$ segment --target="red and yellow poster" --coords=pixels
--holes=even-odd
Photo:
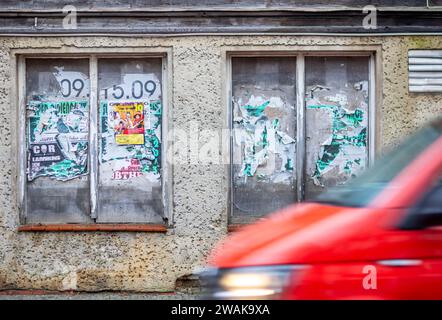
[[[143,102],[110,102],[109,105],[111,111],[109,114],[109,122],[113,127],[115,135],[115,141],[117,145],[144,145],[144,114],[143,110],[144,104]]]

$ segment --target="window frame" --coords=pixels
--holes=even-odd
[[[89,169],[90,200],[91,210],[87,215],[91,217],[92,222],[85,225],[89,226],[112,225],[119,229],[126,230],[125,225],[149,225],[151,222],[135,223],[127,222],[116,224],[97,222],[98,190],[98,142],[98,102],[99,98],[98,87],[98,59],[113,58],[161,58],[162,81],[161,85],[163,110],[161,123],[162,131],[161,151],[163,155],[161,159],[161,172],[162,198],[164,219],[164,226],[168,228],[173,225],[172,211],[170,206],[172,199],[172,166],[168,163],[166,155],[168,148],[167,134],[172,117],[171,108],[171,88],[169,84],[172,80],[171,63],[172,54],[171,48],[152,48],[148,50],[144,48],[131,48],[130,54],[127,49],[110,51],[106,48],[96,48],[89,50],[73,50],[68,48],[63,50],[40,50],[36,49],[16,50],[11,53],[16,80],[13,90],[13,105],[17,106],[16,133],[16,140],[17,180],[17,206],[19,213],[19,227],[28,226],[27,219],[28,214],[26,204],[26,185],[27,181],[26,174],[27,163],[26,158],[27,151],[26,142],[26,61],[33,59],[89,59],[89,76],[90,84],[89,101],[90,105],[89,122],[89,143],[90,147],[88,163]],[[80,228],[79,231],[89,230],[98,232],[100,228]],[[148,228],[132,228],[131,231],[149,231]],[[64,225],[68,223],[62,222],[56,225]]]
[[[369,105],[368,126],[369,130],[368,139],[368,166],[372,165],[379,150],[380,140],[379,111],[377,107],[381,105],[381,46],[343,46],[339,48],[323,46],[300,46],[289,49],[262,50],[261,48],[252,47],[247,49],[234,47],[226,48],[224,53],[226,62],[225,66],[224,101],[227,110],[225,120],[230,133],[228,147],[224,150],[229,163],[228,170],[227,216],[228,230],[235,231],[238,226],[250,223],[264,217],[254,216],[233,216],[233,194],[234,190],[233,163],[233,88],[232,59],[238,57],[291,57],[296,59],[296,123],[296,182],[297,202],[302,202],[305,198],[304,192],[305,188],[305,163],[306,151],[305,128],[305,57],[327,57],[336,56],[341,57],[364,56],[369,58]]]

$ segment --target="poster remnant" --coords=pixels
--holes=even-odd
[[[52,73],[59,85],[60,90],[59,94],[65,99],[75,99],[86,98],[89,96],[90,88],[90,83],[87,75],[82,72],[76,71],[67,71],[64,66],[54,66],[55,72]]]
[[[100,105],[100,130],[101,134],[100,151],[100,169],[102,181],[117,180],[128,180],[141,177],[153,182],[158,182],[160,178],[161,160],[161,104],[160,100],[152,101],[143,101],[142,100],[121,102],[115,101],[103,101]],[[119,111],[115,112],[116,108],[125,112],[129,110],[133,111],[129,118],[132,122],[131,127],[127,132],[121,131],[119,126],[125,118]]]
[[[281,126],[282,119],[285,123],[284,115],[288,107],[280,97],[273,97],[267,98],[263,96],[257,96],[251,95],[245,102],[241,97],[234,103],[234,140],[236,145],[241,148],[241,168],[237,176],[244,184],[248,177],[256,177],[258,181],[264,181],[276,183],[292,184],[295,159],[295,139],[289,135],[288,126]]]
[[[31,181],[38,177],[51,177],[57,180],[66,181],[87,173],[88,169],[87,164],[88,151],[89,103],[86,99],[77,101],[30,101],[27,106],[28,126],[28,134],[27,138],[28,154],[27,176],[29,181]]]
[[[306,100],[306,106],[308,110],[320,112],[315,119],[328,119],[327,129],[320,132],[327,132],[327,136],[320,146],[311,176],[313,183],[317,186],[324,187],[328,178],[332,178],[339,183],[343,183],[350,178],[359,174],[367,165],[367,131],[368,119],[367,121],[368,99],[367,86],[366,82],[361,82],[359,86],[360,90],[345,92],[342,90],[337,92],[325,87],[321,89],[322,94],[317,93],[313,96],[313,90],[310,90],[312,94]]]
[[[143,174],[142,168],[140,160],[136,159],[121,159],[115,161],[120,163],[115,167],[119,168],[113,171],[113,174],[112,179],[115,180],[126,180],[137,177],[142,176]]]

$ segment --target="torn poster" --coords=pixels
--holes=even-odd
[[[89,114],[89,102],[86,100],[82,101],[68,101],[52,102],[30,101],[27,106],[28,135],[27,139],[28,149],[28,157],[27,172],[28,180],[31,181],[38,177],[46,176],[62,181],[66,181],[87,173],[88,140]]]
[[[141,162],[137,159],[122,159],[120,160],[116,160],[119,164],[116,165],[117,169],[113,171],[113,174],[112,179],[115,180],[126,180],[132,178],[138,177],[143,175]]]
[[[247,177],[257,177],[258,181],[288,184],[292,184],[294,177],[293,173],[295,154],[295,139],[289,135],[295,133],[288,123],[287,115],[293,107],[286,105],[280,97],[274,97],[266,98],[262,96],[257,96],[251,95],[245,102],[240,97],[234,104],[234,135],[235,145],[241,149],[241,167],[237,177],[242,179],[243,184],[247,181]]]
[[[152,182],[157,182],[160,180],[161,160],[161,103],[158,99],[157,101],[135,101],[125,102],[126,106],[130,105],[139,108],[133,113],[141,112],[142,125],[143,129],[142,133],[135,134],[142,134],[142,144],[123,144],[114,137],[119,134],[118,127],[118,121],[115,121],[115,115],[114,106],[122,106],[123,102],[102,102],[100,105],[100,130],[101,134],[100,149],[100,179],[105,182],[111,180],[116,180],[121,181],[136,178],[144,178]],[[133,117],[134,122],[138,117]],[[136,122],[131,125],[135,126]]]
[[[337,184],[342,184],[350,178],[359,174],[367,166],[367,128],[368,122],[367,118],[368,102],[368,98],[365,92],[361,94],[353,92],[351,87],[348,92],[344,91],[331,95],[326,91],[322,96],[316,93],[316,97],[311,96],[306,99],[306,106],[309,112],[315,111],[320,112],[314,119],[319,122],[325,117],[329,119],[328,124],[326,129],[317,129],[317,134],[327,132],[327,138],[322,142],[318,151],[317,156],[311,177],[315,185],[325,187],[327,179],[332,179]],[[348,100],[352,99],[351,104]]]
[[[53,74],[60,87],[61,94],[65,99],[86,98],[89,96],[90,88],[90,84],[89,79],[87,75],[81,72],[75,71],[65,71],[63,66],[55,66],[56,72],[53,72]]]
[[[109,122],[113,127],[116,145],[140,145],[144,144],[144,102],[111,102],[108,104],[109,112]]]

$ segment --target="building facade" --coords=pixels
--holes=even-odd
[[[310,199],[328,187],[344,183],[370,165],[379,154],[442,112],[442,10],[437,1],[337,1],[332,5],[324,1],[261,1],[151,1],[148,6],[137,1],[66,1],[62,5],[57,1],[7,1],[0,3],[0,80],[1,142],[0,289],[33,289],[90,291],[113,290],[174,292],[178,283],[204,265],[206,257],[215,244],[238,226],[264,217],[268,213],[295,202]]]

